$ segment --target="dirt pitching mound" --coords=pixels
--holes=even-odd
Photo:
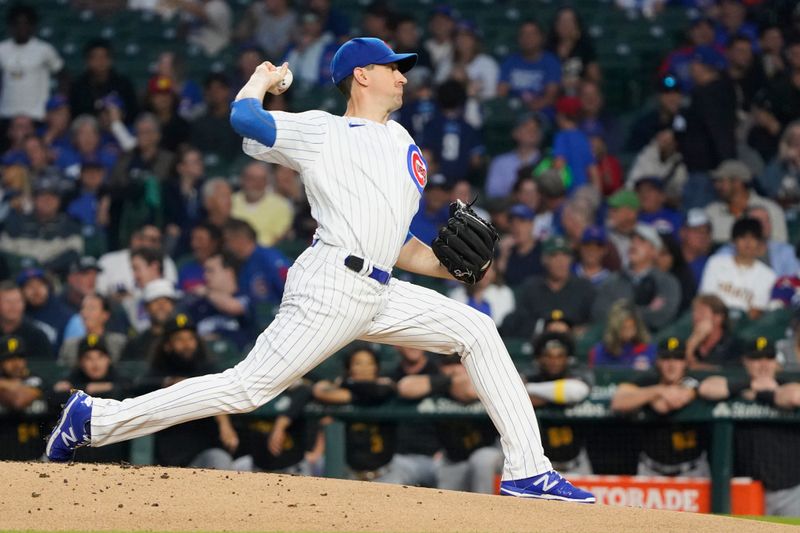
[[[80,464],[66,465],[0,462],[0,529],[98,531],[197,531],[338,532],[342,531],[463,533],[470,532],[536,532],[541,533],[624,532],[766,532],[787,530],[787,526],[686,513],[536,501],[371,483],[278,475],[167,468]]]

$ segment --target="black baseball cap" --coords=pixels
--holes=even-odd
[[[657,355],[659,359],[686,359],[686,348],[685,343],[676,337],[668,337],[659,343]]]
[[[744,344],[743,357],[750,359],[763,359],[761,358],[775,359],[777,355],[776,349],[774,343],[766,337],[761,336],[745,342]]]
[[[572,322],[567,318],[563,310],[559,309],[552,309],[545,319],[545,326],[555,322],[562,322],[566,324],[570,327],[573,326]]]
[[[567,356],[572,355],[574,350],[574,344],[571,338],[568,334],[555,332],[546,332],[539,336],[534,343],[534,353],[535,357],[539,357],[543,355],[547,349],[560,349],[565,351]]]
[[[83,356],[87,352],[95,350],[100,351],[106,354],[110,354],[106,342],[105,336],[104,335],[89,334],[81,340],[78,349],[78,354],[79,358]]]
[[[196,327],[195,324],[189,316],[184,313],[178,313],[169,319],[164,328],[164,334],[168,336],[179,331],[187,330],[196,331]]]
[[[12,334],[4,336],[0,339],[0,361],[4,361],[8,359],[17,358],[23,358],[27,356],[27,348],[24,341],[21,337]]]
[[[97,272],[102,272],[103,269],[99,266],[97,261],[94,257],[88,256],[84,256],[78,259],[77,259],[71,263],[69,269],[69,273],[84,272],[90,270],[94,270]]]

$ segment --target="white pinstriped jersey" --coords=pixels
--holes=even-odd
[[[418,147],[405,129],[395,121],[382,124],[366,119],[336,116],[320,110],[300,113],[271,112],[276,124],[276,139],[273,147],[268,147],[252,139],[244,139],[243,151],[253,158],[290,167],[299,172],[304,183],[312,214],[318,225],[316,236],[325,243],[343,248],[374,263],[387,271],[394,265],[406,238],[411,220],[418,208],[420,195],[427,181],[427,167]]]

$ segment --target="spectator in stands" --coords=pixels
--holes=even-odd
[[[146,286],[154,281],[163,279],[163,256],[160,250],[153,248],[139,248],[131,251],[131,263],[134,279],[135,288],[132,294],[121,302],[127,314],[129,322],[138,333],[149,327],[149,319],[144,298],[144,291]]]
[[[239,52],[237,58],[235,67],[230,77],[231,85],[231,94],[237,94],[255,71],[258,66],[263,63],[266,59],[262,50],[255,46],[244,46]]]
[[[248,7],[246,15],[242,17],[236,28],[235,34],[238,41],[245,43],[253,43],[261,49],[267,57],[275,62],[284,56],[297,23],[297,13],[287,0],[264,0],[259,2],[254,2]]]
[[[386,377],[379,377],[380,364],[376,352],[366,344],[356,344],[346,354],[344,360],[345,373],[343,378],[332,380],[322,380],[314,384],[313,391],[314,399],[324,404],[351,404],[359,406],[372,406],[379,405],[394,397],[396,393],[394,381]],[[395,482],[394,478],[400,476],[401,472],[393,472],[390,464],[397,446],[397,423],[391,421],[377,422],[353,421],[346,423],[345,434],[346,463],[350,470],[349,477],[363,481],[382,481]]]
[[[424,41],[423,46],[431,60],[431,63],[435,71],[453,61],[455,46],[454,40],[456,29],[456,19],[450,7],[446,5],[438,5],[432,12],[428,21],[428,33],[430,37]],[[438,73],[434,75],[435,79],[439,79]]]
[[[728,310],[725,304],[718,296],[711,294],[702,294],[694,298],[692,305],[692,330],[686,342],[686,353],[689,364],[692,369],[707,370],[715,370],[723,366],[736,366],[740,364],[739,355],[733,334],[729,331]]]
[[[726,242],[730,237],[730,232],[736,218],[745,215],[748,207],[762,207],[768,211],[771,224],[772,233],[764,237],[780,242],[787,242],[787,231],[785,217],[780,207],[772,201],[757,194],[751,187],[753,178],[752,173],[748,167],[739,161],[733,160],[725,160],[711,174],[714,179],[714,185],[720,200],[714,202],[706,207],[706,212],[711,222],[713,240],[718,243]]]
[[[781,137],[777,155],[771,160],[762,174],[756,178],[757,183],[769,198],[775,199],[780,205],[789,206],[800,203],[800,121],[794,121],[785,128]]]
[[[449,216],[449,207],[452,184],[443,174],[438,173],[430,176],[419,203],[419,208],[412,219],[409,231],[424,243],[431,243],[438,234],[439,228],[448,222]]]
[[[64,62],[56,50],[48,43],[34,36],[39,16],[34,8],[21,4],[15,4],[6,12],[6,21],[10,37],[0,43],[0,68],[3,72],[2,87],[0,94],[0,119],[7,120],[18,115],[26,115],[38,121],[45,119],[45,107],[48,97],[51,75],[61,71]]]
[[[766,513],[770,515],[800,516],[800,471],[793,459],[800,444],[800,428],[795,424],[754,423],[740,425],[735,433],[733,474],[754,478],[762,482],[765,488]],[[712,401],[740,399],[785,410],[794,410],[800,407],[800,384],[792,382],[778,374],[779,368],[773,343],[765,337],[758,337],[748,345],[744,353],[743,362],[748,378],[741,380],[720,376],[707,377],[701,384],[698,390],[700,397]]]
[[[637,226],[638,214],[640,206],[638,197],[635,192],[628,189],[621,189],[608,198],[608,217],[607,221],[609,241],[613,244],[624,266],[629,264],[629,250],[632,236]]]
[[[606,326],[603,336],[603,340],[590,349],[589,356],[589,363],[590,367],[615,366],[621,366],[637,370],[646,370],[652,368],[655,358],[655,348],[650,342],[650,335],[637,307],[627,300],[620,299],[613,302],[607,314]]]
[[[561,172],[553,167],[538,173],[534,170],[535,180],[540,197],[539,211],[534,221],[534,235],[537,240],[543,241],[553,236],[563,234],[563,229],[561,225],[561,215],[567,200],[567,186]]]
[[[449,293],[450,298],[468,305],[490,316],[499,328],[506,316],[513,312],[515,307],[515,301],[514,294],[511,288],[498,279],[497,265],[493,264],[488,269],[483,279],[475,285],[467,286],[459,286],[453,289]]]
[[[682,217],[677,211],[666,205],[667,197],[665,192],[666,184],[660,176],[642,176],[634,182],[634,189],[639,200],[640,209],[638,215],[638,220],[655,228],[659,233],[677,236],[679,230],[682,224]]]
[[[757,91],[763,88],[768,81],[760,63],[756,61],[751,39],[742,34],[737,34],[728,40],[726,55],[728,64],[727,75],[733,82],[736,91],[737,107],[737,112],[741,114],[750,110],[751,103]]]
[[[27,171],[25,167],[19,164],[13,164],[2,167],[2,175],[0,183],[2,184],[2,200],[0,200],[0,223],[4,224],[10,215],[14,214],[20,216],[29,211],[31,207],[32,201],[30,192],[31,185]]]
[[[81,308],[83,299],[86,294],[94,293],[98,274],[102,270],[98,265],[96,259],[90,256],[84,256],[74,262],[70,265],[65,284],[59,296],[61,303],[74,314],[79,312]]]
[[[39,135],[47,146],[57,151],[65,149],[69,146],[69,130],[71,115],[69,107],[69,100],[62,94],[58,93],[48,99],[45,108],[46,113],[44,123],[37,131],[37,135]]]
[[[572,7],[566,6],[560,8],[554,16],[548,33],[547,44],[547,49],[560,60],[562,67],[562,84],[566,93],[573,95],[577,94],[582,80],[600,81],[601,73],[592,41],[578,12]]]
[[[640,223],[636,225],[630,244],[629,253],[629,264],[623,271],[613,274],[599,287],[592,311],[593,322],[600,322],[607,316],[612,305],[620,299],[635,307],[647,327],[652,331],[656,331],[671,323],[676,316],[681,302],[681,290],[679,282],[669,273],[660,271],[657,267],[657,258],[664,246],[662,239],[654,228]]]
[[[541,201],[541,197],[539,193],[538,187],[536,182],[531,174],[530,167],[525,167],[520,169],[519,176],[512,190],[512,196],[514,203],[522,204],[527,206],[535,212],[539,208]]]
[[[110,201],[107,189],[104,185],[107,168],[98,160],[86,160],[81,163],[79,177],[73,190],[65,194],[63,198],[66,214],[81,224],[84,237],[88,237],[98,235],[103,236],[108,225]]]
[[[178,151],[175,174],[163,183],[161,192],[163,196],[164,213],[166,225],[165,229],[169,242],[167,248],[173,255],[179,256],[189,250],[190,230],[203,219],[203,207],[202,188],[205,175],[205,169],[202,153],[194,147],[185,146]]]
[[[13,335],[22,339],[26,347],[28,356],[45,361],[52,360],[53,349],[46,335],[25,317],[25,302],[21,289],[14,283],[8,280],[0,282],[0,335]]]
[[[96,282],[97,293],[121,300],[125,295],[133,292],[135,288],[135,282],[131,262],[131,251],[142,247],[162,249],[162,235],[158,227],[146,223],[131,234],[129,242],[129,248],[118,250],[104,254],[97,263],[100,269]],[[164,277],[174,284],[177,280],[177,270],[173,261],[169,256],[164,255],[162,260]]]
[[[786,337],[776,342],[777,357],[779,361],[783,361],[783,367],[788,370],[797,370],[800,365],[800,321],[795,317],[792,321],[791,327],[787,329]]]
[[[522,23],[518,30],[518,52],[511,55],[501,64],[501,68],[497,95],[504,97],[509,96],[521,98],[527,108],[533,111],[541,111],[552,115],[561,80],[561,66],[557,57],[544,49],[544,35],[540,26],[537,22],[530,20]]]
[[[194,293],[197,288],[205,285],[204,266],[207,259],[220,252],[222,243],[222,232],[218,227],[206,222],[201,222],[191,230],[190,244],[191,250],[191,258],[182,263],[178,273],[178,288],[185,293]]]
[[[664,246],[659,253],[657,259],[657,268],[663,272],[671,274],[679,282],[681,290],[681,297],[679,307],[679,314],[688,309],[697,291],[697,286],[692,270],[686,262],[683,256],[677,235],[659,233]]]
[[[770,215],[769,211],[763,206],[756,205],[746,208],[745,216],[757,220],[761,224],[766,241],[766,245],[760,258],[761,261],[770,266],[777,277],[790,276],[797,276],[800,272],[800,265],[793,246],[785,242],[778,242],[769,237],[772,233]],[[735,253],[733,244],[728,243],[720,248],[716,253],[732,255]]]
[[[569,334],[554,332],[546,332],[534,339],[534,347],[533,351],[536,370],[524,376],[528,393],[534,406],[567,407],[581,402],[588,397],[592,381],[591,376],[578,371],[569,364],[574,355],[574,344]],[[586,430],[579,424],[550,423],[543,420],[540,422],[545,452],[559,472],[567,472],[571,474],[591,474],[591,467],[585,449]]]
[[[723,72],[725,59],[720,59],[717,52],[709,47],[698,47],[692,59],[690,70],[694,84],[691,94],[691,102],[685,113],[686,123],[685,130],[677,138],[689,173],[689,177],[683,200],[684,207],[702,207],[715,198],[708,179],[708,173],[724,161],[736,157],[736,141],[735,137],[736,117],[736,96],[733,84]]]
[[[243,350],[257,332],[252,331],[249,296],[239,289],[234,258],[226,254],[216,253],[204,261],[204,284],[195,288],[193,296],[187,299],[182,306],[197,325],[198,334],[206,341],[224,339],[235,345],[238,351]]]
[[[54,392],[68,393],[72,389],[79,389],[91,394],[101,395],[105,398],[122,400],[127,397],[130,385],[129,380],[117,373],[114,363],[117,359],[112,354],[114,350],[110,348],[109,338],[103,335],[90,333],[86,337],[76,340],[71,364],[67,367],[71,369],[68,376],[56,383],[53,387]]]
[[[624,183],[624,177],[622,165],[618,158],[609,152],[606,142],[601,134],[598,130],[590,131],[583,130],[588,136],[592,154],[596,162],[597,171],[602,189],[598,192],[605,196],[609,196],[622,187]]]
[[[397,53],[418,53],[417,62],[412,70],[404,74],[408,81],[407,85],[408,89],[416,89],[426,80],[431,80],[433,75],[433,67],[431,58],[425,46],[421,45],[421,34],[418,21],[414,16],[407,14],[398,14],[394,19],[394,29],[392,49]]]
[[[30,267],[21,271],[16,281],[22,292],[25,302],[25,318],[46,334],[55,351],[61,346],[66,325],[71,315],[69,311],[54,294],[53,288],[44,271],[40,268]]]
[[[284,406],[276,416],[249,416],[246,423],[246,429],[242,437],[242,447],[236,451],[247,455],[237,457],[234,463],[234,469],[238,471],[269,472],[287,473],[293,475],[312,475],[314,466],[306,455],[308,449],[315,444],[310,442],[318,426],[305,418],[304,409],[311,397],[312,388],[307,380],[299,379],[275,399]]]
[[[192,123],[192,133],[190,137],[190,142],[205,155],[207,164],[211,154],[217,159],[227,163],[234,160],[241,152],[241,137],[235,133],[229,123],[230,105],[232,97],[230,82],[223,74],[213,73],[207,76],[204,83],[206,110]]]
[[[588,137],[584,132],[578,129],[578,123],[580,116],[580,100],[575,97],[560,97],[556,103],[556,120],[558,131],[553,140],[553,156],[555,160],[555,169],[567,169],[571,178],[568,188],[570,192],[586,184],[594,186],[597,191],[602,191],[602,186],[596,163]]]
[[[156,75],[150,78],[147,85],[147,91],[145,105],[145,110],[154,114],[159,123],[161,134],[160,145],[163,149],[174,153],[183,144],[189,139],[190,127],[188,122],[178,114],[179,98],[173,81],[170,77]]]
[[[697,17],[691,23],[687,33],[687,44],[669,53],[659,67],[659,74],[663,77],[672,77],[672,88],[688,94],[692,89],[694,82],[690,72],[692,63],[696,50],[700,47],[712,47],[722,58],[722,46],[714,46],[714,21],[706,17]]]
[[[760,54],[756,59],[768,80],[772,80],[785,71],[785,64],[783,55],[784,41],[783,33],[778,25],[768,23],[761,26],[759,33],[760,34],[759,43]]]
[[[372,36],[380,39],[386,42],[390,42],[392,37],[394,13],[390,9],[384,2],[378,1],[373,1],[364,10],[361,22],[362,35]]]
[[[467,96],[482,101],[496,97],[499,74],[499,66],[496,60],[489,55],[482,52],[480,31],[476,25],[469,21],[460,21],[455,34],[455,46],[451,63],[445,62],[438,65],[436,82],[440,83],[451,77],[467,85]]]
[[[118,158],[118,149],[102,141],[99,121],[93,115],[85,114],[76,117],[70,127],[70,144],[65,148],[58,150],[58,157],[57,162],[67,174],[72,174],[70,166],[79,164],[83,161],[99,161],[108,173],[114,168]],[[120,123],[124,129],[126,127]]]
[[[591,283],[572,274],[572,250],[566,240],[561,237],[553,237],[544,243],[542,249],[542,260],[545,270],[545,275],[533,277],[520,286],[516,294],[517,300],[516,310],[503,322],[504,335],[516,337],[529,338],[539,321],[545,319],[553,309],[560,309],[571,323],[577,326],[586,325],[590,320],[590,311],[596,295]]]
[[[165,51],[160,53],[156,62],[156,75],[170,78],[179,96],[178,112],[180,116],[187,120],[192,121],[203,111],[203,97],[202,90],[199,84],[193,80],[185,78],[185,60],[182,55],[174,51]]]
[[[78,116],[83,114],[96,115],[108,96],[116,97],[122,103],[121,108],[124,115],[124,122],[129,123],[138,115],[138,104],[133,85],[129,79],[115,70],[113,64],[112,46],[110,40],[97,38],[88,42],[84,48],[84,54],[86,69],[72,84],[70,88],[70,107],[73,116]]]
[[[700,294],[715,294],[721,298],[727,307],[748,315],[752,319],[757,319],[768,307],[772,289],[776,279],[775,271],[757,259],[762,255],[765,244],[762,225],[758,220],[751,218],[741,218],[734,223],[731,233],[731,239],[734,244],[735,251],[733,255],[718,254],[711,257],[705,267],[699,291]]]
[[[35,136],[31,136],[26,139],[23,146],[23,151],[20,155],[25,161],[31,177],[34,182],[40,179],[59,174],[59,169],[52,164],[50,155],[46,146],[41,138]]]
[[[35,126],[32,118],[25,115],[18,115],[10,120],[7,128],[4,133],[6,138],[2,139],[3,145],[3,150],[7,150],[3,159],[3,164],[24,163],[21,159],[11,160],[8,159],[15,152],[21,152],[24,148],[24,143],[27,138],[35,133]]]
[[[331,0],[309,0],[308,7],[320,17],[323,22],[324,31],[333,35],[337,42],[342,43],[348,39],[351,29],[350,22],[346,14],[331,5]]]
[[[43,395],[41,378],[31,375],[27,365],[27,358],[32,354],[23,336],[15,335],[4,335],[0,340],[0,406],[11,411],[23,411]]]
[[[186,28],[188,42],[201,48],[207,56],[215,56],[230,43],[232,31],[233,14],[230,6],[223,0],[201,0],[197,2],[190,0],[166,0],[167,5],[181,11],[183,24]]]
[[[466,491],[487,494],[494,494],[494,480],[497,474],[502,468],[503,458],[502,451],[496,446],[497,432],[489,421],[452,420],[437,422],[437,428],[443,451],[443,458],[437,469],[437,487],[441,489]],[[398,395],[402,398],[417,400],[426,397],[444,396],[463,404],[477,402],[479,398],[459,358],[451,356],[442,359],[440,364],[441,376],[421,375],[404,376],[397,384]]]
[[[333,41],[333,37],[324,31],[323,21],[320,16],[312,11],[308,11],[300,16],[300,26],[286,56],[286,60],[291,66],[295,81],[305,86],[318,86],[328,83],[330,79],[329,64],[333,54],[338,46]]]
[[[612,273],[604,266],[604,260],[609,252],[609,247],[612,246],[609,242],[605,231],[600,226],[590,226],[585,229],[578,246],[578,253],[577,260],[573,267],[574,274],[579,278],[587,280],[596,288],[600,286]]]
[[[166,466],[184,466],[199,468],[232,469],[232,454],[238,448],[239,438],[227,415],[219,415],[212,418],[204,418],[162,430],[155,437],[155,459],[158,464]],[[147,388],[156,389],[170,386],[187,378],[214,373],[215,369],[210,359],[204,343],[199,337],[191,320],[185,314],[177,314],[169,319],[164,327],[164,333],[156,342],[149,371],[145,380]]]
[[[758,29],[756,25],[747,20],[747,8],[742,0],[720,0],[717,19],[717,23],[715,31],[715,43],[720,46],[727,46],[736,37],[740,36],[746,38],[753,47],[758,47]]]
[[[697,396],[698,380],[686,374],[688,366],[685,346],[677,337],[669,337],[659,345],[654,372],[650,372],[632,380],[620,383],[612,400],[611,409],[619,413],[628,414],[644,409],[653,412],[657,415],[666,416],[678,411],[692,402]],[[707,478],[711,473],[706,454],[709,441],[708,429],[700,424],[665,421],[642,433],[642,447],[637,474],[643,476],[675,476]]]
[[[596,212],[597,204],[584,196],[576,194],[564,204],[560,214],[560,225],[563,235],[568,241],[573,249],[577,250],[585,230],[590,227],[596,218]],[[585,186],[581,191],[588,190]]]
[[[148,359],[156,343],[164,332],[164,326],[174,312],[180,296],[169,281],[161,279],[150,283],[144,288],[143,298],[148,316],[150,327],[136,336],[126,344],[121,357],[122,360],[135,360],[142,361]]]
[[[534,113],[524,113],[517,116],[512,135],[516,145],[514,150],[499,155],[492,159],[486,180],[486,193],[489,198],[506,197],[511,193],[515,183],[518,179],[518,171],[522,168],[537,164],[542,156],[540,149],[542,138],[542,128],[541,119]]]
[[[591,80],[581,82],[576,93],[581,103],[581,118],[578,127],[590,137],[600,137],[607,146],[610,153],[617,154],[622,150],[622,143],[623,135],[617,119],[605,110],[605,102],[603,92],[598,82]]]
[[[656,135],[665,129],[672,129],[677,125],[685,127],[685,119],[681,118],[682,98],[678,81],[674,75],[668,74],[660,77],[656,86],[657,92],[656,107],[640,116],[632,124],[625,146],[628,151],[639,151],[652,142]]]
[[[258,236],[258,243],[263,246],[271,246],[285,237],[291,226],[292,220],[292,208],[288,201],[279,195],[272,192],[270,185],[270,169],[268,165],[259,161],[254,161],[249,163],[242,169],[239,180],[241,190],[232,196],[232,216],[247,222],[254,228]]]
[[[283,291],[289,264],[288,259],[280,252],[273,248],[259,246],[254,229],[246,221],[231,219],[225,226],[223,232],[225,250],[229,251],[241,264],[238,276],[238,284],[239,290],[250,298],[250,302],[254,305],[265,303],[275,305],[279,303],[283,295]]]
[[[222,229],[231,218],[233,195],[231,187],[225,178],[213,178],[208,180],[204,183],[202,188],[203,204],[205,211],[205,219],[211,224],[218,228]]]
[[[439,86],[436,93],[436,98],[439,110],[425,127],[420,145],[431,150],[439,164],[438,170],[450,180],[468,179],[482,173],[485,149],[481,133],[466,121],[464,114],[467,97],[466,89],[463,83],[450,78]]]
[[[710,220],[703,209],[695,208],[688,211],[684,224],[679,231],[682,256],[694,275],[695,288],[699,286],[704,268],[712,249],[711,230]]]
[[[128,339],[125,334],[109,331],[109,323],[112,317],[112,311],[110,299],[93,292],[84,296],[79,314],[72,317],[66,329],[65,340],[58,354],[58,361],[59,365],[69,368],[74,366],[80,355],[79,345],[87,337],[92,335],[103,338],[107,352],[113,362],[119,361]]]
[[[61,189],[56,179],[40,179],[34,189],[34,209],[30,215],[11,213],[4,223],[4,232],[0,236],[0,250],[8,254],[13,254],[21,258],[29,258],[39,263],[45,270],[61,273],[65,273],[69,265],[83,253],[84,244],[79,225],[65,214],[59,212],[61,201],[60,197]]]
[[[680,204],[684,188],[688,178],[688,172],[678,145],[674,129],[666,128],[657,133],[651,142],[638,153],[628,174],[628,184],[636,184],[641,179],[648,176],[657,177],[662,181],[666,200],[672,205],[676,206]]]
[[[508,216],[510,227],[510,233],[502,238],[499,247],[500,252],[497,263],[498,270],[503,273],[503,278],[510,287],[515,288],[532,276],[541,274],[543,270],[541,264],[542,255],[533,234],[533,222],[535,214],[527,205],[517,204],[509,209]]]

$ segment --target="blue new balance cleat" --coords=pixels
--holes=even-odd
[[[582,503],[596,503],[596,498],[592,493],[585,491],[574,486],[553,469],[546,473],[523,479],[502,481],[500,487],[500,494],[511,496]]]
[[[46,454],[49,460],[55,462],[66,462],[72,459],[76,448],[87,445],[90,441],[90,424],[92,408],[92,397],[77,389],[69,398],[63,409],[60,419],[49,436],[46,448]]]

